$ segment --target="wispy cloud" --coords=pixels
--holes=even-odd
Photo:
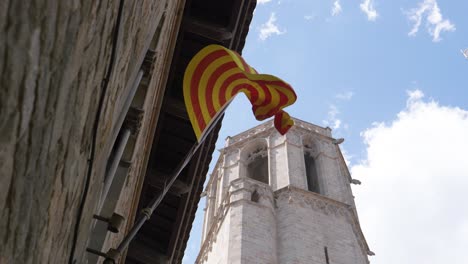
[[[333,123],[333,127],[331,128],[336,129],[340,128],[342,121],[339,119],[335,119]]]
[[[417,90],[407,91],[408,98],[407,103],[407,105],[408,107],[412,105],[416,102],[421,100],[424,96],[424,94],[421,90],[415,89]]]
[[[333,104],[331,104],[330,103],[329,108],[327,115],[327,120],[323,120],[324,125],[329,126],[331,126],[332,129],[337,129],[341,127],[342,122],[338,117],[338,115],[340,112],[337,106]]]
[[[335,130],[341,128],[345,130],[348,130],[348,124],[344,123],[339,116],[340,114],[340,110],[338,105],[340,102],[347,101],[351,100],[354,94],[352,91],[345,91],[335,95],[334,103],[329,104],[328,108],[327,117],[326,119],[322,121],[325,126],[328,126]]]
[[[331,116],[331,119],[335,119],[335,118],[340,112],[336,105],[332,104],[329,107],[329,109],[328,114],[330,118]]]
[[[260,26],[260,32],[259,37],[261,40],[265,40],[271,36],[274,35],[280,35],[285,33],[287,31],[283,30],[283,31],[279,29],[277,25],[275,24],[276,20],[276,16],[274,12],[273,11],[270,15],[269,20],[265,23]]]
[[[375,21],[378,16],[378,14],[375,8],[374,7],[374,1],[372,0],[364,0],[360,5],[360,9],[366,14],[369,21]]]
[[[306,15],[305,14],[304,19],[310,21],[308,20],[312,20],[317,16],[311,15]]]
[[[257,0],[257,3],[260,4],[265,4],[270,2],[273,0]]]
[[[339,93],[335,96],[337,99],[344,100],[348,101],[349,100],[353,97],[354,93],[351,91],[347,91],[345,92]]]
[[[411,9],[407,14],[409,20],[414,23],[413,27],[408,34],[410,36],[415,36],[419,29],[421,25],[423,18],[426,17],[426,26],[429,33],[433,38],[433,42],[437,42],[441,40],[440,36],[441,32],[446,31],[448,32],[455,31],[455,25],[451,23],[448,19],[443,19],[441,12],[436,0],[425,0],[420,3],[418,8]]]
[[[332,10],[331,12],[332,16],[336,16],[340,14],[342,12],[342,8],[339,0],[336,0],[333,5]]]

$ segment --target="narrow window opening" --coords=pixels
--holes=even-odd
[[[268,165],[268,157],[259,155],[257,157],[248,164],[248,169],[247,167],[248,173],[248,177],[253,179],[264,183],[269,184]]]
[[[318,177],[315,159],[308,153],[305,153],[304,156],[305,163],[306,175],[307,180],[308,190],[312,192],[320,193],[318,181]]]
[[[330,264],[329,261],[328,248],[326,247],[324,247],[324,252],[325,256],[326,264]]]
[[[251,195],[251,201],[257,203],[258,203],[260,196],[258,192],[256,191],[258,190],[254,190]]]

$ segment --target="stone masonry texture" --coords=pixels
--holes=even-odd
[[[78,210],[82,201],[92,139],[92,129],[102,89],[101,85],[108,67],[119,1],[115,0],[94,1],[90,0],[61,1],[57,0],[1,0],[0,6],[0,263],[30,264],[43,263],[67,263],[70,257],[76,225],[80,225],[76,252],[76,263],[82,263],[91,221],[103,179],[109,147],[108,140],[112,135],[133,75],[146,51],[156,28],[162,17],[177,12],[172,1],[167,0],[157,1],[151,0],[125,1],[115,64],[104,99],[103,112],[99,121],[94,172],[91,177],[89,193],[84,207],[82,221],[78,223]],[[166,41],[166,36],[161,36],[159,41]]]
[[[206,192],[210,197],[207,202],[201,251],[197,259],[198,264],[238,263],[247,264],[254,263],[275,264],[323,264],[327,263],[340,264],[369,264],[367,255],[371,253],[360,228],[350,184],[350,176],[338,146],[334,144],[330,129],[320,127],[295,119],[295,126],[283,137],[275,131],[270,121],[235,136],[228,138],[206,188]],[[260,155],[259,149],[268,154],[268,183],[249,178],[248,163]],[[308,191],[304,157],[306,152],[315,159],[320,193]]]

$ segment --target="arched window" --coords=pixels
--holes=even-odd
[[[264,183],[269,184],[268,156],[267,145],[265,141],[260,140],[256,142],[251,142],[247,148],[243,150],[243,153],[246,166],[246,175],[247,177]]]
[[[317,157],[318,153],[318,148],[316,144],[315,145],[316,139],[307,135],[303,140],[305,170],[307,185],[307,189],[312,192],[320,193],[320,185],[317,164],[317,160],[313,157]]]
[[[263,156],[264,155],[258,155],[248,163],[247,168],[247,175],[248,177],[253,179],[264,183],[269,184],[268,165],[268,159],[267,155]]]
[[[315,160],[312,156],[310,152],[305,151],[304,154],[305,167],[307,183],[308,190],[312,192],[320,193],[320,189],[319,186],[317,169]]]

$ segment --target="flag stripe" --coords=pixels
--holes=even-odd
[[[191,86],[196,88],[191,91],[191,96],[193,111],[196,115],[196,121],[200,127],[200,125],[206,124],[203,119],[201,108],[198,98],[199,83],[200,81],[201,75],[207,66],[215,59],[226,53],[222,50],[216,50],[215,52],[209,53],[205,56],[202,59],[198,64],[193,74],[193,78],[191,80]],[[202,131],[204,128],[199,130]],[[203,52],[204,50],[200,51]]]
[[[216,82],[220,79],[220,78],[223,73],[227,72],[237,66],[236,65],[235,63],[231,61],[230,61],[220,66],[213,72],[207,84],[205,95],[206,96],[208,112],[209,112],[212,117],[216,113],[216,109],[220,109],[220,105],[215,104],[213,100],[213,95],[219,93],[215,91],[214,90]]]
[[[296,99],[296,95],[290,85],[273,75],[259,74],[237,53],[218,45],[209,45],[196,54],[187,67],[184,77],[183,86],[184,98],[188,114],[198,140],[201,138],[207,126],[221,109],[239,93],[244,93],[251,103],[255,116],[259,121],[275,115],[275,125],[280,133],[284,134],[292,124],[291,117],[281,109],[294,103]]]
[[[208,80],[213,76],[213,72],[225,63],[229,61],[230,57],[226,52],[225,56],[218,57],[209,64],[206,68],[201,75],[199,86],[202,87],[206,87],[208,91]],[[210,116],[209,110],[212,105],[212,101],[205,95],[208,93],[203,90],[205,89],[198,89],[198,98],[201,111],[203,115],[203,119],[205,123],[209,122]]]

